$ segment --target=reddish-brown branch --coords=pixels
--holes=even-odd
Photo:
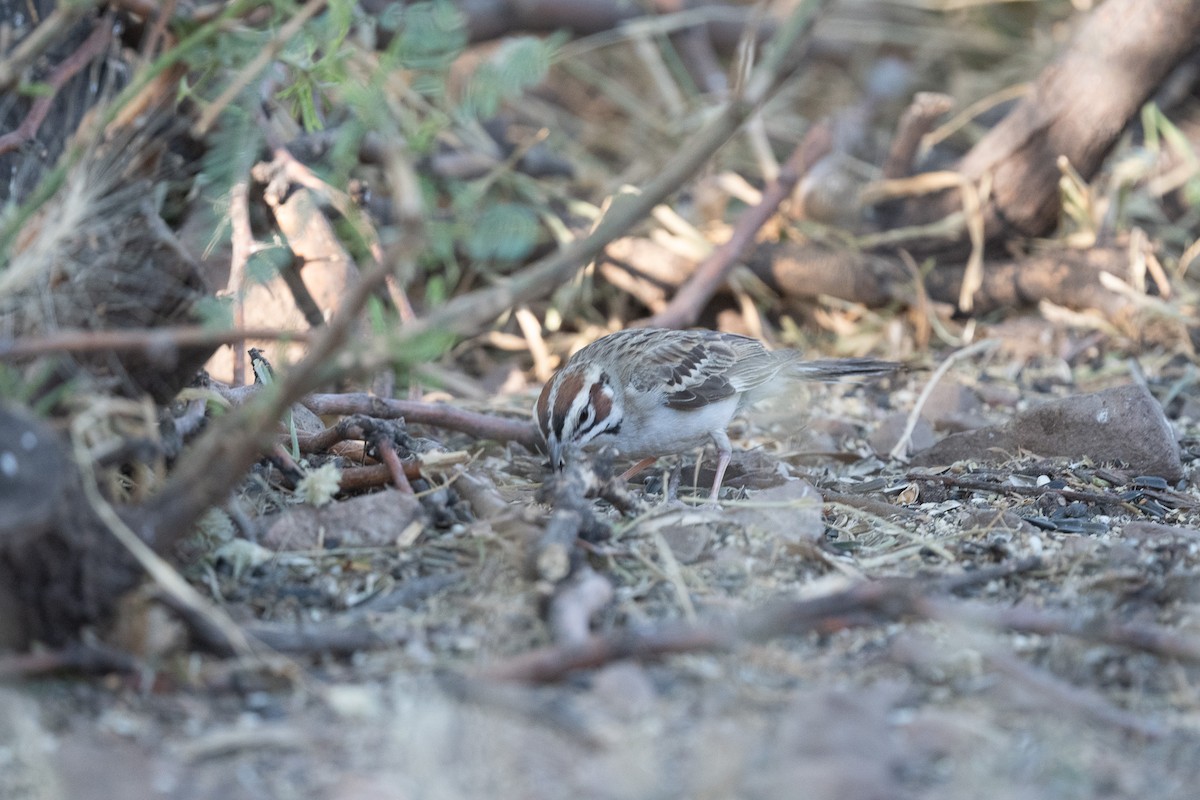
[[[910,175],[922,139],[932,128],[935,121],[952,107],[953,101],[949,96],[937,93],[919,92],[901,117],[887,157],[882,168],[883,178],[893,179]]]
[[[542,683],[556,681],[577,670],[592,668],[627,658],[655,658],[676,653],[689,653],[729,649],[737,639],[726,629],[679,626],[674,628],[643,632],[626,631],[606,636],[595,636],[581,644],[565,647],[549,647],[522,654],[485,670],[484,677],[495,680],[509,680]]]
[[[270,328],[216,330],[198,326],[182,326],[148,329],[119,329],[94,331],[76,330],[65,330],[39,336],[19,339],[0,339],[0,361],[9,361],[51,354],[124,351],[143,351],[148,357],[185,348],[232,344],[244,339],[275,340],[303,342],[308,340],[310,334],[300,331],[287,331]]]
[[[16,85],[25,69],[42,55],[46,49],[66,36],[74,24],[93,10],[82,3],[68,3],[60,5],[18,43],[0,64],[0,91],[6,92]],[[100,5],[98,0],[91,5]]]
[[[383,419],[403,418],[409,423],[424,424],[470,434],[478,438],[517,442],[530,449],[536,449],[540,443],[540,436],[532,422],[474,412],[444,404],[379,398],[363,393],[313,394],[303,399],[303,404],[318,415],[362,414]]]
[[[542,648],[502,662],[483,672],[492,679],[540,682],[559,680],[574,670],[592,668],[622,658],[655,658],[675,653],[727,650],[742,642],[755,642],[818,631],[829,633],[849,627],[880,624],[908,617],[937,620],[1004,631],[1070,636],[1193,663],[1200,663],[1200,638],[1183,635],[1167,628],[1143,623],[1134,625],[1078,614],[1049,612],[1026,607],[998,608],[933,596],[921,582],[905,580],[887,580],[859,585],[824,597],[775,603],[728,623],[690,626],[672,625],[653,630],[620,632],[591,638],[575,646]],[[992,571],[980,576],[970,574],[945,580],[939,588],[944,591],[981,583],[996,575]],[[1035,558],[1003,566],[1005,574],[1029,571],[1041,565]]]
[[[795,188],[800,179],[815,162],[830,150],[832,143],[832,132],[827,126],[819,125],[810,130],[782,167],[779,176],[763,192],[760,202],[741,216],[730,238],[718,248],[696,268],[688,281],[662,311],[646,319],[635,322],[634,326],[649,327],[681,328],[694,324],[706,304],[722,284],[741,256],[753,243],[758,232]]]
[[[346,492],[359,491],[386,486],[390,483],[395,485],[393,474],[390,468],[385,464],[375,464],[365,466],[343,469],[339,486],[340,490]],[[419,462],[413,461],[402,462],[405,478],[412,480],[421,477]]]
[[[33,102],[25,118],[15,130],[0,136],[0,154],[11,152],[33,138],[52,107],[55,96],[62,86],[95,58],[103,53],[111,40],[111,20],[101,19],[86,40],[80,45],[78,49],[57,66],[46,83],[51,87],[52,91]]]
[[[760,641],[784,635],[796,635],[816,630],[828,632],[851,626],[879,623],[896,619],[910,612],[917,596],[917,585],[904,580],[861,584],[846,591],[819,598],[774,604],[746,615],[732,624],[672,625],[646,631],[624,631],[593,637],[582,643],[563,647],[549,647],[523,654],[486,670],[485,676],[493,679],[544,682],[558,680],[575,670],[595,667],[623,658],[656,658],[675,653],[727,650],[744,641]]]
[[[383,441],[383,437],[375,436],[373,441],[380,458],[389,471],[393,484],[397,490],[410,495],[414,493],[413,489],[407,477],[406,467],[401,461],[391,441]]]

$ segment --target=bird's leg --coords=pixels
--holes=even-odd
[[[647,457],[638,462],[621,474],[620,479],[626,481],[653,464],[657,461],[657,457]]]
[[[724,450],[719,452],[715,478],[708,501],[708,505],[717,505],[720,490],[724,474],[732,455],[730,450]]]
[[[663,502],[675,505],[680,505],[683,503],[678,498],[678,491],[681,482],[682,466],[682,460],[675,460],[670,473],[664,475],[665,481],[663,493]]]
[[[717,448],[718,456],[714,481],[707,505],[716,506],[718,502],[719,493],[727,466],[730,462],[732,453],[730,442],[726,433],[721,429],[720,431],[714,431],[710,434]]]

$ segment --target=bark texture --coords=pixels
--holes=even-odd
[[[1059,203],[1057,158],[1064,155],[1086,180],[1093,176],[1123,131],[1175,66],[1197,49],[1200,26],[1200,0],[1107,0],[1085,19],[1062,54],[1042,72],[1025,98],[962,159],[957,170],[973,181],[991,175],[991,195],[984,207],[986,237],[992,239],[1015,235],[1033,237],[1050,232],[1058,220]],[[898,225],[927,223],[961,207],[958,191],[944,193],[933,201],[915,200],[905,205]]]

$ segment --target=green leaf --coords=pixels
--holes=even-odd
[[[544,80],[556,49],[555,45],[533,37],[518,37],[509,40],[499,47],[490,59],[476,70],[472,77],[462,104],[463,113],[485,119],[494,116],[502,102],[518,97],[527,89],[538,84]]]
[[[228,191],[235,181],[243,180],[260,152],[263,133],[243,107],[235,105],[226,109],[222,117],[222,124],[216,127],[209,136],[210,149],[204,154],[202,171],[209,182],[223,193]]]
[[[417,70],[444,70],[467,46],[466,26],[462,14],[450,3],[442,0],[437,2],[418,2],[404,9],[397,28],[398,34],[389,45],[388,54],[401,68]]]
[[[202,297],[194,305],[194,312],[205,327],[217,329],[231,329],[234,324],[232,298],[224,297]]]
[[[465,246],[471,257],[480,260],[518,261],[529,254],[537,242],[539,227],[537,215],[527,206],[509,203],[497,203],[486,207],[470,230]]]
[[[292,256],[289,247],[277,246],[258,250],[252,253],[247,260],[245,275],[247,283],[265,284],[275,278],[282,270],[290,265]]]
[[[381,299],[374,296],[368,298],[365,311],[368,324],[372,332],[376,336],[382,336],[388,332],[392,327],[389,323],[388,317],[385,308]]]

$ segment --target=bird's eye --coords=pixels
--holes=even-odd
[[[578,425],[581,426],[585,424],[587,420],[588,414],[588,408],[585,407],[580,413],[578,419]]]

